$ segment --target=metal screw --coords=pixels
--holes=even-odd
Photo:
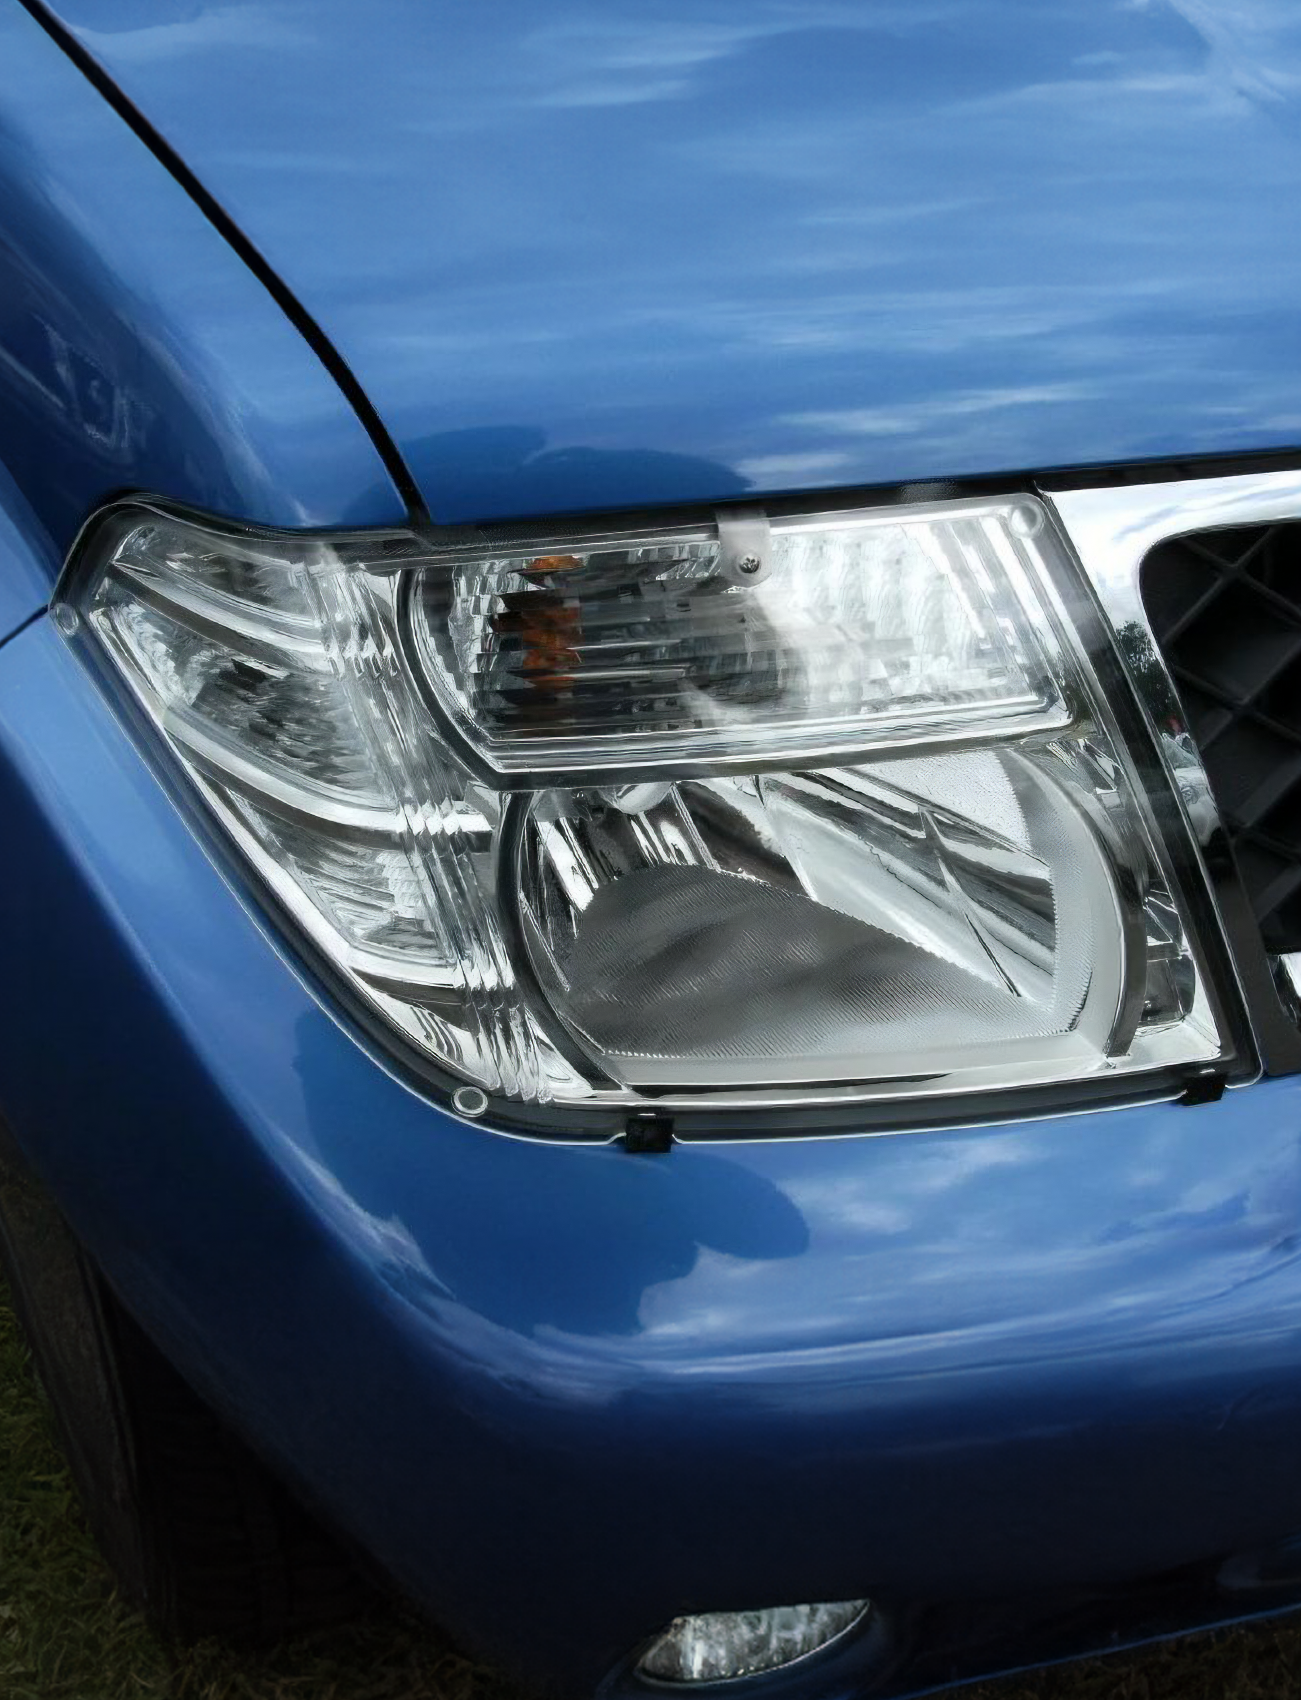
[[[79,616],[77,610],[67,603],[56,603],[51,610],[54,623],[63,634],[70,636],[76,633],[80,624]]]
[[[760,571],[763,563],[758,556],[748,555],[741,558],[737,563],[738,569],[742,574],[752,575]]]
[[[464,1085],[454,1091],[452,1099],[454,1108],[461,1114],[469,1118],[476,1118],[482,1115],[489,1105],[487,1095],[479,1087]]]
[[[1015,507],[1010,513],[1008,522],[1010,530],[1017,536],[1028,539],[1037,536],[1043,528],[1043,512],[1037,507],[1026,504]]]

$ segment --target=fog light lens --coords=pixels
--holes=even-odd
[[[676,1618],[639,1661],[640,1674],[668,1683],[699,1683],[728,1680],[780,1669],[827,1647],[865,1619],[871,1610],[870,1600],[788,1606],[733,1613],[712,1613]]]

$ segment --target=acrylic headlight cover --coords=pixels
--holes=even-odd
[[[695,530],[641,540],[579,535],[538,548],[455,552],[413,575],[406,630],[435,707],[469,759],[496,783],[564,781],[597,773],[668,772],[828,760],[919,741],[944,743],[1065,726],[1070,719],[1055,672],[1028,539],[1041,513],[1026,503],[982,503],[950,509],[932,524],[915,510],[840,516],[833,521],[720,517],[714,537]]]
[[[512,542],[510,549],[396,533],[315,538],[224,529],[140,504],[117,508],[91,532],[74,593],[98,640],[256,876],[356,999],[444,1077],[514,1102],[607,1108],[900,1101],[1202,1065],[1228,1054],[1168,864],[1056,587],[1071,573],[1036,502],[1021,498],[736,525]]]

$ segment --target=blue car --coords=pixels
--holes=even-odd
[[[557,1696],[891,1697],[1301,1603],[1301,222],[1301,21],[1285,0],[567,0],[450,6],[406,0],[0,0],[0,1245],[92,1522],[126,1589],[165,1634],[267,1637],[336,1618],[377,1573],[475,1655]]]

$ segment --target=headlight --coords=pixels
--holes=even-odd
[[[226,532],[143,506],[118,508],[91,532],[74,596],[101,644],[249,864],[347,984],[447,1076],[521,1104],[708,1106],[910,1099],[1120,1077],[1221,1061],[1228,1053],[1173,877],[1063,596],[1072,574],[1038,503],[1020,498],[771,521],[751,512],[685,528],[436,542],[403,533],[329,538]]]

